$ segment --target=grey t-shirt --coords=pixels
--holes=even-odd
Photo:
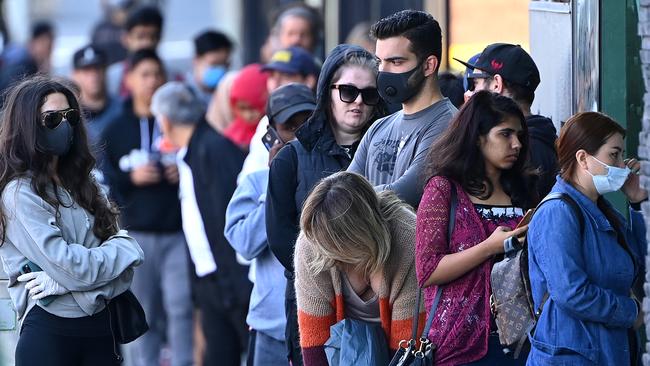
[[[392,190],[403,200],[414,207],[418,206],[423,190],[423,173],[429,148],[434,140],[448,127],[450,121],[457,111],[449,99],[444,98],[428,107],[411,115],[404,114],[401,110],[375,122],[364,136],[360,144],[348,171],[360,174],[367,178],[377,191]]]

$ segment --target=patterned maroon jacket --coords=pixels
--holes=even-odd
[[[485,356],[488,350],[488,337],[490,332],[491,316],[489,301],[491,291],[490,278],[493,260],[488,260],[454,281],[445,285],[429,336],[430,340],[437,345],[436,366],[464,364],[478,360]],[[416,235],[416,269],[419,286],[422,286],[435,270],[443,257],[448,254],[456,253],[469,248],[485,240],[490,234],[467,194],[459,184],[440,176],[430,179],[426,186],[417,212]],[[451,184],[455,185],[457,196],[457,207],[454,228],[449,244],[447,238],[451,193]],[[424,289],[426,308],[428,312],[439,286],[431,286]],[[508,226],[515,227],[517,223],[514,219]]]

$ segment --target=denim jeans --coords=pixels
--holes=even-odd
[[[256,337],[254,355],[254,366],[288,366],[289,364],[286,354],[286,345],[284,341],[277,340],[261,332],[256,332]]]
[[[166,342],[171,352],[171,366],[193,366],[193,308],[190,289],[189,260],[183,232],[161,233],[130,231],[129,233],[139,244],[143,250],[145,257],[143,264],[136,267],[131,289],[141,303],[146,315],[150,328],[144,335],[126,347],[132,366],[160,365],[160,352]]]

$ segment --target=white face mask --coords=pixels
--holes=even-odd
[[[607,174],[603,175],[593,175],[591,172],[587,171],[592,177],[594,185],[598,193],[601,195],[619,190],[625,183],[631,171],[628,167],[622,168],[611,166],[604,163],[592,156],[592,158],[607,168]]]

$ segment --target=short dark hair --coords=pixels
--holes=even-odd
[[[301,2],[291,2],[280,9],[280,11],[276,13],[272,17],[273,30],[279,30],[280,27],[283,20],[290,17],[297,17],[305,19],[310,25],[310,30],[315,43],[318,42],[323,25],[322,26],[323,21],[318,10],[308,5]]]
[[[45,35],[49,36],[53,36],[54,34],[54,29],[52,25],[52,24],[47,21],[38,21],[32,26],[31,35],[31,39],[35,39]]]
[[[502,78],[504,86],[510,92],[512,99],[519,103],[527,104],[528,105],[532,105],[535,95],[535,90],[528,87],[523,86],[519,84],[510,82]]]
[[[130,12],[125,23],[125,28],[127,32],[131,31],[134,27],[139,26],[156,26],[162,32],[163,18],[161,13],[157,7],[151,6],[143,6],[138,8],[137,8]]]
[[[162,61],[158,55],[155,50],[147,49],[143,49],[135,52],[130,55],[127,60],[128,70],[132,70],[140,63],[147,60],[151,60],[157,62],[162,69],[164,69],[164,65]]]
[[[197,56],[201,56],[207,52],[225,49],[229,51],[233,49],[233,43],[224,33],[212,30],[208,30],[201,33],[194,38],[195,54]]]
[[[464,102],[464,90],[462,77],[452,73],[448,72],[444,72],[438,76],[438,82],[442,95],[448,98],[453,103],[455,107],[460,108]]]
[[[423,11],[409,10],[402,10],[380,20],[373,24],[370,31],[373,38],[381,40],[394,37],[402,36],[408,39],[411,43],[410,50],[417,55],[419,62],[432,54],[440,61],[442,53],[442,33],[439,23],[429,14]]]

